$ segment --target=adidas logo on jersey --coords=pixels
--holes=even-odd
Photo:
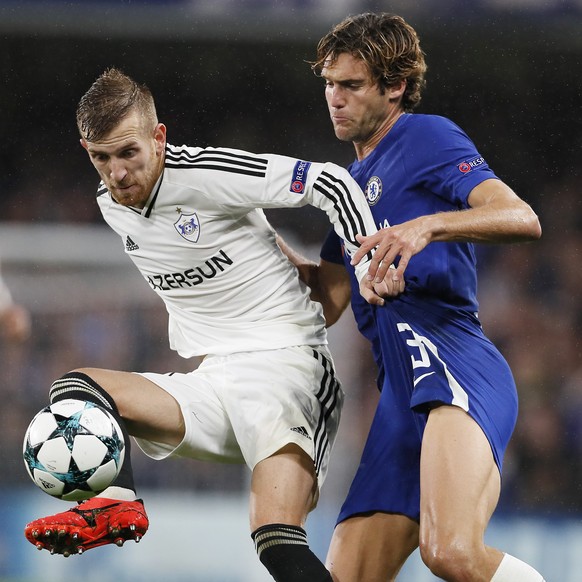
[[[125,245],[125,249],[129,252],[134,251],[139,249],[139,246],[131,239],[132,238],[128,236],[126,238]]]
[[[302,426],[297,426],[299,427],[294,427],[290,428],[290,430],[295,432],[308,439],[311,440],[311,438],[307,432],[307,430]]]

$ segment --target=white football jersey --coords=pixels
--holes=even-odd
[[[308,288],[299,280],[297,271],[278,247],[274,233],[261,208],[299,207],[310,204],[325,211],[351,253],[357,246],[355,233],[370,234],[377,231],[364,195],[346,170],[334,164],[309,162],[272,154],[254,154],[234,149],[181,147],[167,145],[164,171],[143,209],[139,211],[116,203],[102,182],[98,191],[98,202],[105,220],[121,237],[125,250],[150,286],[163,300],[169,315],[169,345],[184,357],[272,349],[296,345],[326,344],[326,331],[321,305],[310,300]],[[369,255],[357,268],[360,279],[369,265]]]

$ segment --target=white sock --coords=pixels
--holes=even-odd
[[[136,495],[134,491],[130,489],[125,488],[116,486],[110,486],[98,495],[98,497],[103,498],[110,498],[115,500],[132,501],[136,500]]]
[[[532,567],[524,562],[508,554],[505,554],[498,568],[494,574],[490,582],[545,582],[541,574]]]

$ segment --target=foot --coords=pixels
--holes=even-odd
[[[67,557],[72,554],[80,554],[89,549],[103,545],[114,543],[121,547],[126,540],[134,539],[138,543],[148,529],[149,522],[142,500],[126,501],[106,498],[94,497],[65,512],[32,521],[25,528],[25,537],[40,550],[47,549],[53,554],[61,554]]]

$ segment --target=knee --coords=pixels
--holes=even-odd
[[[117,410],[117,406],[115,401],[115,397],[109,389],[104,388],[103,383],[96,374],[100,370],[89,368],[80,368],[71,371],[65,374],[53,382],[49,390],[49,400],[52,402],[56,400],[61,400],[65,398],[75,398],[81,400],[89,400],[111,409]]]
[[[467,542],[454,536],[439,536],[438,534],[430,537],[429,539],[420,541],[420,552],[422,560],[434,575],[440,578],[454,582],[460,582],[473,579],[472,574],[475,561],[475,553]]]
[[[106,369],[86,367],[77,368],[66,374],[63,378],[79,379],[86,381],[91,385],[97,387],[103,392],[107,394],[112,399],[117,402],[118,398],[123,395],[123,383],[118,380],[119,372]]]

